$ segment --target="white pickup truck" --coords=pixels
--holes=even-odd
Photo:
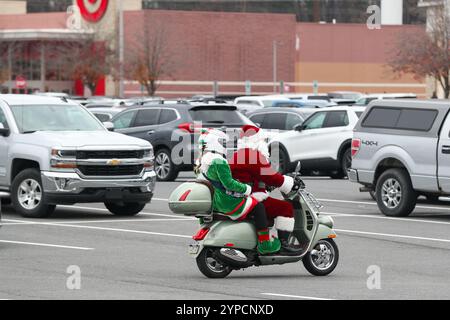
[[[58,204],[73,204],[83,202],[103,202],[110,212],[117,215],[134,215],[140,212],[152,198],[155,180],[153,148],[147,141],[108,131],[102,123],[83,107],[64,98],[44,97],[33,95],[0,95],[0,192],[7,192],[16,211],[27,217],[45,217],[50,215]]]

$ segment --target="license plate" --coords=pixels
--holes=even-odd
[[[189,245],[188,249],[188,253],[193,255],[197,254],[200,248],[200,245],[196,244],[192,244],[190,245]]]

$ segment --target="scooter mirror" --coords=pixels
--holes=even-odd
[[[296,166],[295,173],[298,173],[296,174],[300,173],[301,169],[301,161],[298,161]]]

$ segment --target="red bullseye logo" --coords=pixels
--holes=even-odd
[[[108,0],[77,0],[77,4],[79,8],[80,12],[82,16],[86,21],[93,22],[98,22],[104,15],[107,9],[108,5]]]

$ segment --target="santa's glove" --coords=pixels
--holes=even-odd
[[[251,186],[247,185],[245,186],[247,187],[245,192],[244,193],[245,196],[249,196],[252,192],[252,190]]]
[[[294,186],[294,181],[293,177],[286,175],[284,175],[284,180],[283,184],[279,188],[280,192],[287,194],[291,192]]]
[[[266,192],[256,192],[252,194],[252,197],[256,199],[258,202],[262,202],[268,198],[269,194]]]

